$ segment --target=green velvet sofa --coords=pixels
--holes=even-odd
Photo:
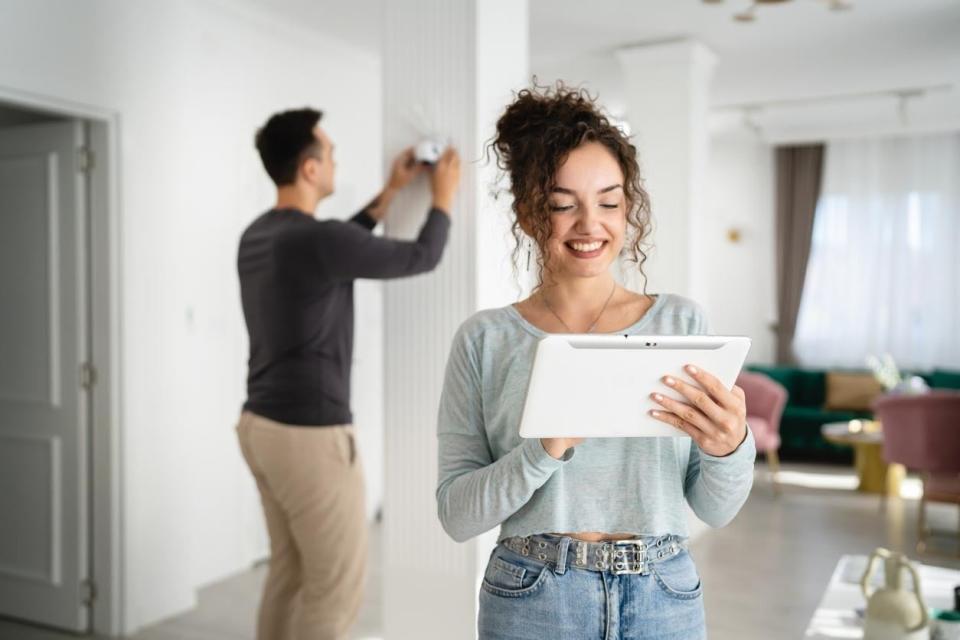
[[[767,375],[785,387],[788,393],[788,400],[780,424],[781,447],[779,451],[781,460],[796,460],[847,463],[853,460],[851,448],[835,445],[824,440],[820,433],[821,426],[828,422],[842,421],[859,418],[872,418],[871,412],[828,410],[824,408],[826,396],[826,370],[806,369],[790,366],[768,365],[748,365],[747,369]],[[935,370],[921,375],[931,388],[960,389],[960,371]]]

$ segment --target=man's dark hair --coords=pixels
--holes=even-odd
[[[256,132],[255,143],[266,171],[277,186],[293,184],[301,162],[308,155],[319,155],[321,146],[314,135],[313,130],[322,117],[322,112],[314,109],[304,108],[276,113]]]

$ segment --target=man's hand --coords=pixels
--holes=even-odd
[[[425,166],[415,161],[413,148],[409,147],[399,154],[393,161],[389,179],[384,191],[399,191],[405,187],[418,175],[424,171]]]
[[[378,221],[383,220],[391,203],[397,192],[406,186],[418,175],[424,171],[424,167],[415,162],[412,146],[411,147],[401,152],[393,161],[389,178],[382,191],[369,203],[365,209],[369,215]]]
[[[683,395],[690,403],[677,401],[657,393],[652,394],[652,399],[664,408],[651,413],[654,417],[678,428],[691,436],[701,450],[713,456],[725,456],[734,452],[747,437],[745,394],[739,386],[728,391],[716,377],[693,366],[687,366],[686,371],[698,384],[693,385],[669,376],[664,377],[663,382]]]
[[[412,147],[400,153],[393,161],[389,179],[383,190],[364,208],[370,216],[379,222],[385,217],[390,204],[398,191],[405,187],[418,175],[426,170],[427,166],[415,161]],[[440,209],[449,214],[458,188],[460,173],[460,159],[455,149],[449,146],[433,168],[431,178],[432,206]]]
[[[460,158],[455,148],[449,146],[444,152],[432,170],[431,182],[432,186],[433,206],[450,214],[454,199],[459,186],[460,172]]]

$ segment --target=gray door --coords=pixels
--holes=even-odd
[[[78,121],[37,124],[0,129],[0,614],[81,632],[88,628],[88,611],[83,601],[84,583],[89,575],[88,532],[88,400],[82,367],[88,357],[86,187],[79,151],[84,143],[84,126]]]

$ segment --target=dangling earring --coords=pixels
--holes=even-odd
[[[527,252],[526,271],[529,272],[530,268],[530,263],[532,247],[532,243],[529,239],[527,242]]]

